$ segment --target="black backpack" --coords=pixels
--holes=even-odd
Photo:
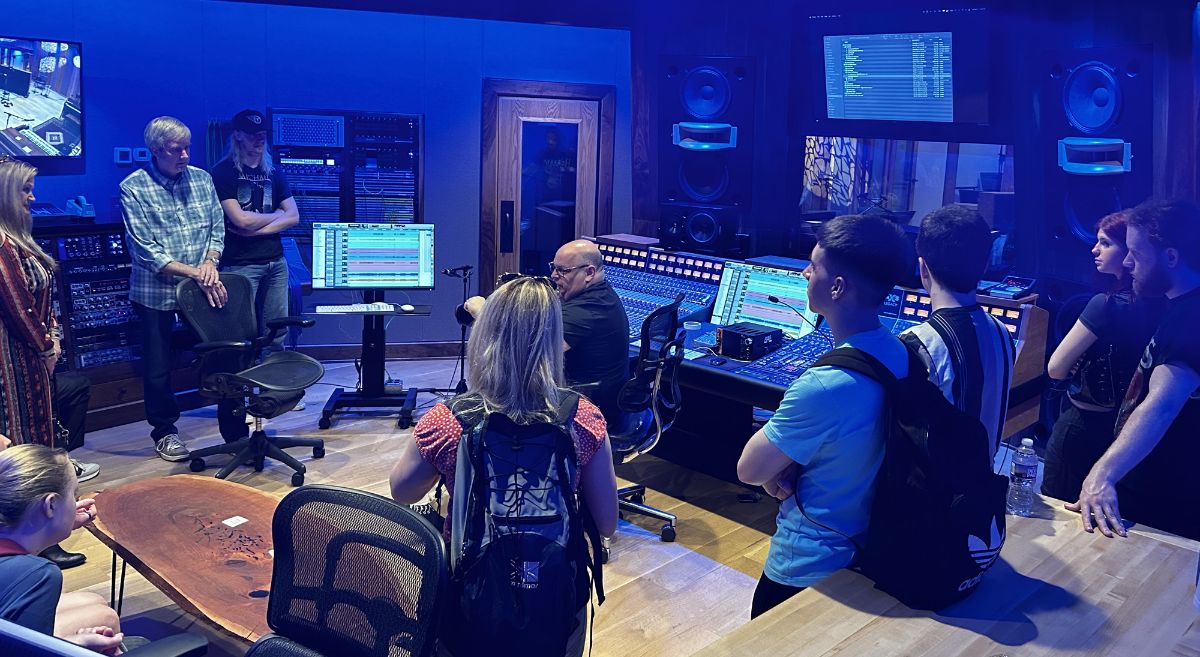
[[[818,360],[812,367],[830,366],[862,374],[880,383],[885,391],[886,432],[884,457],[876,482],[876,490],[865,542],[859,545],[859,568],[882,590],[912,608],[938,610],[967,597],[999,556],[1005,537],[1005,508],[1008,479],[992,472],[988,433],[979,419],[956,408],[928,378],[927,368],[907,342],[909,375],[898,380],[885,365],[863,351],[846,347],[835,349]]]
[[[457,398],[448,404],[464,430],[458,448],[455,482],[452,501],[449,608],[444,617],[442,641],[458,657],[488,654],[561,657],[590,597],[590,581],[594,581],[599,604],[604,600],[599,563],[590,556],[598,553],[599,536],[582,500],[577,498],[572,485],[579,472],[570,427],[580,396],[568,392],[557,407],[556,422],[519,425],[501,413],[484,413],[477,404]],[[589,553],[584,533],[592,539],[593,550]]]

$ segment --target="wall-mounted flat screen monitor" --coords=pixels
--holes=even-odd
[[[819,134],[826,130],[867,134],[877,132],[871,128],[892,124],[903,130],[925,125],[928,130],[943,130],[949,126],[989,126],[994,79],[990,13],[984,8],[832,12],[804,17],[806,47],[798,66],[812,93],[807,103],[807,116]]]
[[[954,122],[953,34],[949,32],[849,35],[823,36],[827,119],[843,119]]]
[[[82,49],[81,43],[0,36],[0,154],[37,161],[46,158],[80,158],[83,154],[84,117],[81,79]]]
[[[319,223],[314,223],[312,231],[312,285],[314,289],[432,289],[434,285],[434,224]]]

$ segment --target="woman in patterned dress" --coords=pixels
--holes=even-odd
[[[0,366],[0,432],[16,444],[54,445],[51,373],[60,353],[59,340],[52,336],[54,325],[51,314],[52,273],[56,267],[55,261],[37,245],[31,234],[32,222],[29,208],[34,199],[33,190],[36,169],[26,163],[0,156]]]

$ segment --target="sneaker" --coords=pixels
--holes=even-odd
[[[302,411],[306,409],[306,403],[303,399],[298,401],[291,411]]]
[[[71,462],[74,467],[78,482],[84,482],[94,478],[99,474],[100,468],[98,464],[81,462],[71,457]]]
[[[159,457],[166,461],[175,462],[188,459],[190,455],[189,451],[180,439],[178,434],[173,433],[164,436],[156,442],[155,449]]]

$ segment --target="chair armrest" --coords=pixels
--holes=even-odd
[[[221,341],[203,342],[195,345],[190,349],[195,353],[199,354],[222,349],[248,350],[253,348],[253,343],[249,341],[225,340]]]
[[[277,329],[295,326],[305,328],[309,328],[315,325],[315,320],[313,319],[301,316],[288,316],[267,321],[266,326],[270,329]]]
[[[129,657],[201,657],[207,654],[208,640],[205,636],[193,633],[182,633],[157,640],[138,648],[123,653]]]

